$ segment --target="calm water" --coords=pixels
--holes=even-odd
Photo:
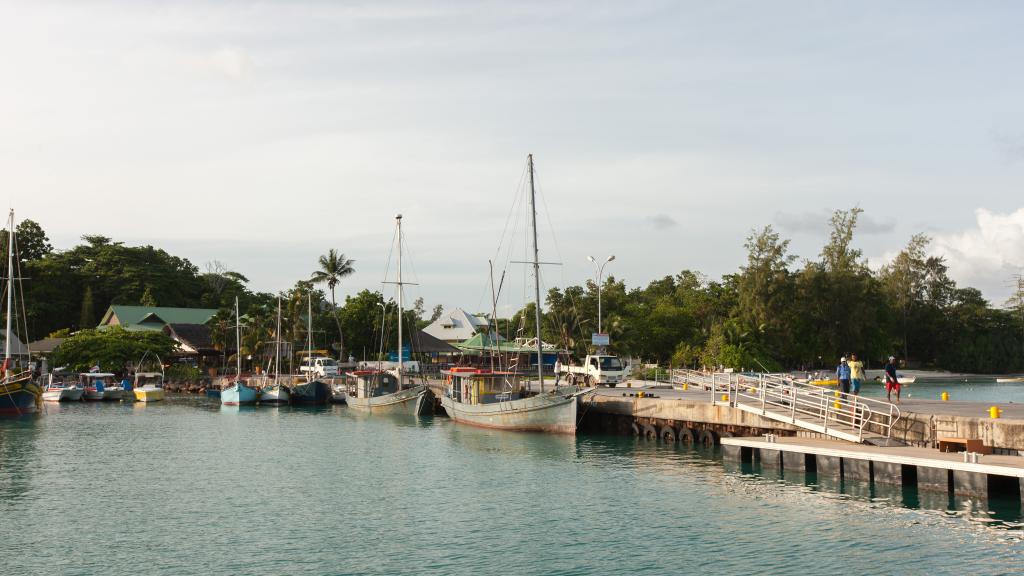
[[[203,399],[178,397],[156,405],[50,405],[43,416],[0,422],[0,542],[5,543],[2,574],[504,574],[833,573],[1010,573],[1024,569],[1024,544],[1019,505],[942,500],[859,484],[818,486],[812,477],[758,475],[703,452],[621,437],[587,436],[572,438],[484,431],[456,425],[446,419],[361,418],[340,407],[321,410],[275,409],[224,409]]]
[[[974,378],[941,380],[931,379],[921,379],[914,383],[905,385],[902,390],[902,398],[908,398],[934,400],[940,400],[942,391],[948,392],[952,401],[967,401],[989,403],[1024,403],[1024,383],[998,383],[990,378],[982,380]],[[885,398],[886,394],[883,384],[868,380],[862,387],[862,393],[869,396]]]

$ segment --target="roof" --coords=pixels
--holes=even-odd
[[[14,334],[12,334],[11,347],[11,353],[15,355],[24,355],[28,354],[28,350],[23,342]],[[2,348],[6,345],[5,334],[0,330],[0,354],[4,353]]]
[[[486,330],[489,325],[487,320],[470,314],[459,308],[449,311],[423,329],[424,332],[438,339],[449,342],[460,342],[472,337],[482,330]]]
[[[53,352],[66,338],[45,338],[36,341],[29,344],[29,348],[32,353],[49,354]]]
[[[187,351],[194,352],[211,351],[215,350],[209,327],[205,324],[192,324],[175,323],[171,324],[167,324],[163,329],[169,336],[180,344]]]
[[[414,335],[413,350],[419,353],[456,353],[461,351],[459,349],[429,334],[422,330],[420,330]]]
[[[505,353],[536,353],[536,339],[518,339],[511,342],[498,335],[493,335],[486,333],[481,333],[457,345],[460,350],[474,353],[484,351],[493,351]],[[553,345],[542,342],[542,348],[545,353],[555,353],[562,352]]]
[[[159,330],[168,324],[204,324],[208,321],[217,313],[216,309],[138,306],[111,305],[106,312],[100,322],[100,326],[111,325],[116,317],[116,323],[127,329],[142,329]]]

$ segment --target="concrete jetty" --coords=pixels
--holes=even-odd
[[[697,430],[708,429],[719,435],[723,433],[733,436],[759,436],[770,431],[782,436],[790,436],[819,437],[823,435],[803,431],[797,426],[763,417],[714,401],[720,398],[709,391],[692,389],[685,391],[670,389],[600,388],[584,411],[584,429],[623,434],[635,433],[635,429],[648,433],[653,429],[660,432],[663,428],[684,426]],[[912,446],[934,447],[941,437],[978,438],[997,453],[1016,455],[1024,452],[1024,405],[1009,403],[948,402],[915,399],[900,403],[901,416],[892,429],[891,438]],[[1001,409],[1001,418],[990,418],[989,409],[993,404]]]
[[[768,434],[763,437],[721,438],[723,454],[726,459],[750,462],[759,461],[762,468],[780,468],[786,470],[813,471],[819,476],[828,476],[868,482],[915,487],[920,490],[986,498],[996,496],[1021,498],[1024,493],[1024,457],[1005,455],[976,455],[942,452],[933,449],[911,446],[875,446],[818,438],[780,437]]]

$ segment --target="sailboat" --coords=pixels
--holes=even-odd
[[[290,392],[287,386],[279,384],[280,360],[281,309],[281,301],[279,296],[278,301],[277,321],[275,335],[275,361],[274,365],[275,369],[273,381],[259,390],[259,403],[273,405],[288,404],[290,400]]]
[[[222,405],[234,406],[255,404],[257,399],[257,389],[248,385],[241,381],[241,353],[240,330],[240,322],[238,298],[236,296],[235,301],[236,325],[236,380],[228,387],[223,389],[220,396]]]
[[[320,380],[313,379],[314,372],[307,369],[306,374],[307,382],[294,386],[291,391],[291,400],[293,404],[310,405],[324,405],[329,403],[332,393],[328,385]],[[307,341],[308,346],[307,363],[312,359],[312,292],[308,298],[308,318]]]
[[[404,361],[403,334],[404,299],[402,275],[402,215],[398,214],[396,220],[398,245],[397,258],[397,283],[398,297],[397,366],[394,374],[381,370],[362,370],[348,374],[354,381],[354,389],[348,394],[346,401],[349,407],[362,412],[379,413],[401,413],[415,415],[430,414],[433,410],[433,394],[425,383],[411,385],[403,380]]]
[[[526,383],[526,375],[518,372],[466,367],[442,371],[446,379],[445,393],[441,400],[442,406],[450,418],[457,422],[481,427],[510,430],[575,434],[577,427],[577,406],[581,398],[594,393],[595,388],[580,389],[575,386],[556,387],[546,392],[543,377],[543,344],[541,337],[540,261],[537,239],[537,216],[533,158],[529,154],[528,159],[532,237],[532,261],[527,263],[533,267],[535,302],[535,319],[538,391],[533,391]]]
[[[8,229],[8,259],[6,281],[7,309],[3,364],[0,368],[0,414],[13,415],[18,416],[35,412],[41,407],[43,390],[33,379],[32,370],[17,371],[14,366],[15,360],[12,356],[12,341],[13,337],[12,320],[16,310],[14,306],[13,293],[15,289],[15,261],[14,257],[15,243],[14,210],[9,212]]]

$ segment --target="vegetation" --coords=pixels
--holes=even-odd
[[[855,352],[875,366],[892,353],[913,365],[976,372],[1024,371],[1024,300],[1019,298],[1002,307],[990,305],[975,288],[959,287],[948,276],[943,259],[928,255],[929,237],[916,234],[893,260],[878,270],[871,270],[854,240],[861,209],[835,211],[829,237],[817,257],[798,261],[786,240],[770,226],[752,231],[745,244],[747,259],[737,272],[715,280],[689,269],[656,280],[643,287],[628,287],[624,281],[608,275],[601,288],[605,331],[610,332],[613,352],[667,365],[710,366],[763,369],[831,367],[841,354]],[[215,261],[200,268],[153,246],[129,247],[101,235],[83,236],[83,242],[67,251],[54,250],[41,227],[28,219],[18,225],[18,258],[25,284],[28,325],[30,335],[78,333],[60,348],[63,360],[82,370],[100,362],[103,369],[119,369],[125,362],[139,358],[145,345],[167,352],[163,335],[141,336],[116,330],[100,334],[93,330],[108,304],[149,304],[220,309],[210,323],[212,340],[230,364],[236,351],[234,301],[238,296],[242,314],[241,352],[247,369],[267,365],[274,352],[277,299],[282,301],[281,340],[295,351],[304,350],[308,337],[314,349],[325,349],[340,357],[344,348],[357,358],[377,358],[382,335],[391,342],[396,306],[374,290],[350,295],[338,306],[335,289],[353,270],[353,261],[333,249],[319,259],[319,269],[287,290],[274,294],[251,291],[246,277]],[[549,290],[543,316],[543,337],[582,356],[596,327],[597,285],[590,280],[584,284]],[[508,320],[492,320],[505,337],[532,336],[533,304],[529,304]],[[428,311],[420,298],[406,314],[406,327],[421,327],[442,314],[440,305]],[[312,333],[307,328],[307,308],[312,301]]]
[[[71,336],[60,345],[55,352],[53,361],[55,366],[65,366],[74,371],[87,371],[97,365],[101,371],[118,373],[123,372],[127,366],[139,361],[147,351],[163,358],[169,357],[174,344],[170,337],[159,331],[127,331],[117,326],[106,330],[82,330]]]

